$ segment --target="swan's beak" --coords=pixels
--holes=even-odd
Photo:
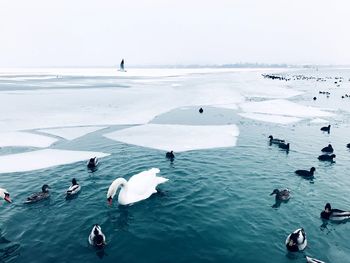
[[[112,201],[113,201],[112,197],[109,197],[107,200],[109,205],[112,205]]]
[[[9,203],[11,203],[12,202],[9,195],[7,193],[4,198],[4,200],[8,202]]]

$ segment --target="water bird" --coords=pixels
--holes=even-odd
[[[318,98],[314,97],[313,96],[313,100],[316,100]]]
[[[119,71],[123,72],[127,72],[126,71],[124,68],[124,60],[123,58],[120,64],[120,68]]]
[[[198,110],[200,111],[198,112],[202,114],[203,112],[203,108],[201,108]]]
[[[279,148],[289,151],[290,147],[290,144],[289,143],[285,144],[287,143],[280,143],[278,144]]]
[[[280,189],[274,189],[272,193],[269,195],[274,195],[275,193],[276,197],[275,195],[276,200],[282,201],[286,201],[290,199],[290,190],[288,189],[284,189],[278,190]]]
[[[323,131],[328,132],[329,134],[331,125],[329,125],[324,127],[323,127],[319,130]]]
[[[350,143],[348,143],[347,146],[347,148],[350,148]]]
[[[288,236],[285,242],[286,248],[287,246],[288,251],[292,252],[296,252],[301,251],[305,249],[307,245],[307,241],[305,232],[303,228],[301,228],[296,230]]]
[[[6,189],[0,188],[0,198],[3,198],[6,202],[10,203],[12,202],[10,198],[10,194],[9,193]]]
[[[75,178],[72,179],[72,184],[69,188],[66,193],[68,195],[66,196],[71,196],[77,194],[81,189],[81,187],[77,182]]]
[[[107,195],[107,200],[110,205],[112,204],[112,201],[119,187],[121,187],[118,197],[118,204],[125,205],[132,204],[139,201],[144,200],[148,198],[153,194],[157,192],[156,188],[158,184],[164,183],[169,180],[162,177],[155,176],[161,171],[157,168],[153,168],[134,175],[127,181],[123,178],[119,178],[113,181],[108,190]]]
[[[97,224],[96,223],[93,227],[91,232],[88,238],[89,244],[95,247],[100,248],[104,247],[106,244],[106,240],[105,236],[102,231],[101,227]]]
[[[326,262],[317,259],[306,256],[307,263],[324,263]]]
[[[96,157],[92,157],[94,158],[90,158],[87,164],[87,167],[90,169],[96,168],[99,162],[98,158]]]
[[[311,167],[310,171],[304,170],[296,170],[295,173],[300,176],[307,177],[313,177],[314,175],[315,169],[316,171],[315,167]]]
[[[174,151],[171,151],[166,153],[166,158],[173,160],[175,157],[174,153],[172,152]]]
[[[286,141],[281,139],[275,138],[274,139],[272,135],[271,135],[267,138],[271,139],[268,141],[272,144],[276,144],[283,143]]]
[[[331,144],[328,145],[328,146],[321,149],[322,152],[333,153],[334,150]]]
[[[333,160],[336,156],[335,154],[327,155],[329,154],[325,154],[321,155],[317,158],[321,161],[333,161]]]
[[[38,192],[31,195],[32,196],[27,197],[27,201],[26,199],[25,203],[34,203],[43,200],[47,199],[50,196],[49,191],[50,187],[46,184],[45,183],[42,187],[42,192]]]
[[[341,221],[345,220],[350,219],[350,211],[345,211],[337,209],[332,209],[330,203],[326,203],[324,211],[321,212],[321,218],[329,220],[337,221]]]

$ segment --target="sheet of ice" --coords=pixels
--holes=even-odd
[[[45,149],[41,150],[23,153],[8,155],[0,156],[0,173],[4,173],[21,172],[41,169],[59,165],[68,164],[87,160],[92,157],[96,157],[100,158],[110,155],[108,154],[99,152],[79,151],[60,150],[54,149]]]
[[[326,123],[330,122],[324,119],[318,118],[315,119],[311,120],[310,123],[317,123],[315,124],[322,123]]]
[[[271,100],[256,102],[247,102],[240,105],[241,109],[245,112],[250,113],[260,113],[276,115],[310,118],[315,117],[327,117],[335,115],[333,114],[314,107],[301,105],[287,100],[283,100],[277,99],[279,100]]]
[[[14,131],[16,132],[1,132],[0,135],[1,140],[0,141],[0,147],[34,147],[43,148],[48,147],[57,141],[57,139],[50,137],[42,135],[34,134],[26,132],[18,132]]]
[[[98,126],[90,126],[86,127],[68,127],[62,128],[42,129],[37,131],[57,136],[63,138],[67,140],[73,140],[77,138],[81,137],[85,135],[96,131],[99,130],[107,128],[106,126],[102,127]]]
[[[256,113],[240,113],[239,115],[243,117],[260,121],[275,123],[282,124],[288,124],[297,122],[302,120],[301,118],[284,116],[278,115],[272,115]]]
[[[235,125],[200,126],[178,125],[170,125],[148,124],[129,128],[103,135],[110,139],[130,144],[167,151],[172,150],[176,152],[180,152],[192,150],[206,149],[222,147],[232,147],[236,145],[237,136],[239,135],[239,128]]]

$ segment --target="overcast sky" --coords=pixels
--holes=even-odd
[[[197,0],[73,0],[0,0],[0,67],[91,66],[117,66],[123,57],[128,65],[185,64],[220,64],[242,62],[277,63],[350,64],[350,0]]]

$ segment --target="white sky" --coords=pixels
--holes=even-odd
[[[173,0],[21,0],[0,0],[0,67],[91,66],[117,66],[122,58],[126,58],[126,65],[185,64],[218,64],[242,62],[340,64],[350,64],[350,0],[344,0]]]

